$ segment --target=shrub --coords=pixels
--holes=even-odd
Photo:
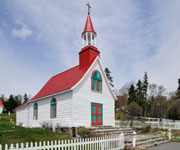
[[[52,131],[52,124],[49,122],[45,122],[44,120],[41,124],[42,128],[49,131]]]
[[[81,128],[83,129],[78,129],[78,133],[82,138],[83,135],[87,135],[89,137],[91,133],[91,130],[89,129]]]
[[[178,103],[173,104],[168,111],[168,117],[169,119],[180,120],[180,102],[176,102]]]
[[[21,122],[18,123],[20,127],[21,126],[24,124]]]
[[[149,133],[151,130],[151,126],[149,125],[145,127],[142,131],[142,133]]]
[[[142,114],[142,109],[136,102],[132,102],[127,108],[128,114],[132,116],[141,116]]]

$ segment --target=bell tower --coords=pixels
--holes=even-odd
[[[79,63],[80,69],[86,67],[90,65],[94,59],[98,56],[100,57],[100,53],[99,51],[96,47],[96,38],[97,36],[92,23],[90,15],[90,11],[91,5],[90,7],[89,3],[87,4],[88,8],[88,14],[86,22],[84,29],[84,30],[81,35],[82,41],[82,48],[80,52],[79,53]]]
[[[96,46],[96,33],[93,27],[93,25],[91,19],[90,14],[88,14],[85,27],[84,26],[84,31],[82,33],[82,47],[89,46],[87,45],[91,46],[89,45]]]

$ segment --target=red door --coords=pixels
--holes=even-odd
[[[92,108],[91,112],[92,110],[92,125],[102,125],[103,120],[102,113],[102,104],[99,104],[94,103],[90,104],[92,105],[91,109]]]

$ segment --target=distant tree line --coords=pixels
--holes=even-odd
[[[3,95],[1,95],[0,99],[2,100],[4,107],[4,111],[7,112],[14,112],[14,109],[20,105],[27,102],[30,96],[29,97],[26,93],[22,96],[23,95],[15,95],[17,96],[13,95],[10,95],[9,98],[7,98]]]
[[[124,85],[119,91],[118,100],[117,98],[115,108],[122,111],[126,114],[134,116],[145,116],[149,117],[166,118],[177,120],[177,119],[180,120],[180,80],[179,78],[177,84],[178,82],[177,90],[168,94],[169,93],[165,93],[166,89],[161,85],[153,84],[149,84],[148,81],[148,76],[146,72],[145,72],[143,80],[138,80],[136,84],[132,82]]]

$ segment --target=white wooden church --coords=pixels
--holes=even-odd
[[[41,127],[43,122],[49,122],[54,126],[58,125],[63,126],[75,127],[82,126],[88,127],[96,125],[111,126],[115,126],[114,105],[116,98],[109,84],[100,61],[100,51],[96,47],[96,39],[97,35],[93,27],[90,16],[90,12],[88,14],[84,30],[82,33],[83,46],[79,53],[79,65],[76,66],[52,77],[49,80],[35,96],[26,103],[16,108],[16,121],[17,125],[21,124],[26,127]]]

